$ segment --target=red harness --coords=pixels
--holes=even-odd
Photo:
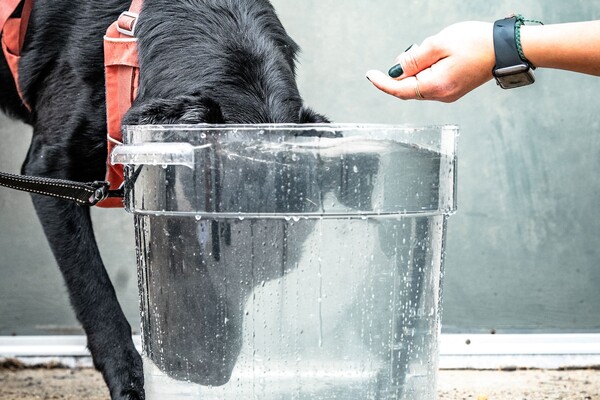
[[[122,13],[118,20],[111,24],[104,37],[104,49],[106,88],[107,129],[108,151],[106,180],[110,183],[110,190],[118,190],[124,181],[122,165],[111,165],[110,160],[110,154],[115,146],[122,143],[121,123],[122,117],[128,111],[137,95],[139,80],[139,66],[135,28],[143,0],[133,0],[129,11]],[[34,0],[0,0],[0,30],[2,34],[2,48],[15,82],[18,91],[25,106],[29,108],[19,87],[18,68],[21,53]],[[122,198],[111,197],[96,204],[101,207],[123,207]],[[21,3],[24,3],[20,18],[10,18]]]
[[[1,42],[3,51],[7,62],[15,81],[16,87],[22,99],[21,91],[19,87],[18,74],[18,66],[25,37],[28,23],[33,4],[33,0],[5,0],[0,3],[0,29],[2,33],[2,38]],[[14,12],[23,1],[23,6],[21,16],[17,18],[10,18]],[[25,106],[29,109],[27,103],[23,100]]]

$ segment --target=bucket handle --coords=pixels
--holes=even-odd
[[[166,142],[156,143],[148,142],[148,143],[128,145],[119,145],[115,147],[111,153],[110,160],[112,164],[135,165],[162,165],[164,166],[177,165],[185,166],[193,169],[195,164],[195,151],[199,149],[211,147],[211,144],[200,146],[194,146],[189,143],[172,143]]]

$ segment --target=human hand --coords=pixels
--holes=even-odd
[[[436,35],[426,38],[421,45],[414,45],[396,58],[394,67],[389,72],[394,78],[380,71],[373,70],[367,71],[367,78],[379,89],[389,94],[405,100],[412,99],[419,99],[434,100],[444,102],[454,102],[469,92],[493,78],[492,71],[495,64],[495,55],[493,41],[493,28],[491,23],[477,22],[462,22],[449,26]]]

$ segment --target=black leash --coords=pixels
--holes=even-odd
[[[92,206],[105,199],[111,197],[123,197],[123,190],[109,190],[110,182],[102,181],[97,181],[86,183],[57,179],[40,177],[17,175],[0,172],[0,186],[2,186],[14,189],[63,199],[73,201],[81,205]]]

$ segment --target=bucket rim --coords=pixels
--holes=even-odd
[[[311,130],[321,130],[325,131],[334,130],[393,130],[417,132],[429,130],[452,131],[458,134],[459,130],[459,124],[433,124],[429,125],[407,124],[363,123],[317,123],[311,124],[289,123],[272,123],[250,124],[157,124],[135,125],[123,125],[123,131],[137,131],[141,130],[145,131],[182,130],[207,130],[211,131],[236,130],[290,130],[294,131]]]

